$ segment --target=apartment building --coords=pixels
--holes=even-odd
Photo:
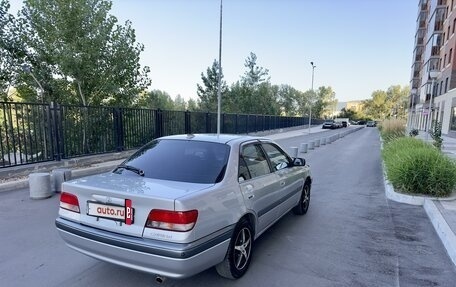
[[[413,55],[411,82],[411,92],[409,106],[409,127],[427,131],[431,118],[442,123],[442,131],[445,135],[456,137],[456,61],[455,57],[456,47],[456,15],[455,0],[418,0],[417,25]]]

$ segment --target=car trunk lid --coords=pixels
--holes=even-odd
[[[101,229],[126,235],[141,237],[149,214],[152,209],[175,210],[175,200],[190,193],[207,188],[214,184],[200,184],[159,180],[152,179],[134,175],[121,175],[113,173],[104,173],[106,174],[97,175],[66,182],[62,185],[62,190],[75,195],[78,197],[80,210],[79,223],[84,224]]]

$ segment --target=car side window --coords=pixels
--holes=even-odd
[[[265,151],[271,162],[272,166],[274,169],[274,171],[280,170],[286,168],[290,165],[290,160],[286,153],[284,152],[276,146],[268,143],[263,143],[263,147]]]
[[[240,183],[241,182],[245,180],[247,180],[251,178],[251,176],[246,163],[243,157],[241,156],[240,155],[239,164],[239,173],[238,178]]]
[[[249,144],[242,147],[240,158],[240,163],[244,162],[247,168],[251,178],[257,177],[271,173],[270,167],[266,157],[263,151],[260,146],[261,145],[255,144]],[[241,165],[240,167],[240,173],[241,171]],[[241,174],[238,176],[241,177]]]

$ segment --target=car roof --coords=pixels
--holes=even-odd
[[[271,140],[263,137],[245,135],[225,134],[218,134],[220,135],[214,134],[181,134],[179,135],[175,135],[162,137],[158,139],[162,139],[182,140],[201,141],[208,142],[221,143],[226,144],[230,142],[242,142],[254,140],[262,140],[269,141]]]

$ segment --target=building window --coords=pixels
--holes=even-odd
[[[453,21],[453,27],[452,32],[454,35],[456,23],[456,17]]]
[[[448,84],[449,78],[447,77],[445,81],[445,94],[448,90]]]
[[[448,41],[450,34],[450,26],[448,26],[447,31],[447,36],[446,34],[447,38],[446,38]]]
[[[444,57],[444,62],[443,60],[444,66],[446,66],[447,60],[447,54],[445,54]]]
[[[440,84],[440,88],[439,95],[443,94],[442,93],[443,87],[443,79]]]
[[[452,61],[452,55],[453,51],[452,53],[453,49],[451,48],[449,53],[448,62],[451,63]]]
[[[456,131],[456,107],[452,107],[451,112],[450,129],[451,130]]]

